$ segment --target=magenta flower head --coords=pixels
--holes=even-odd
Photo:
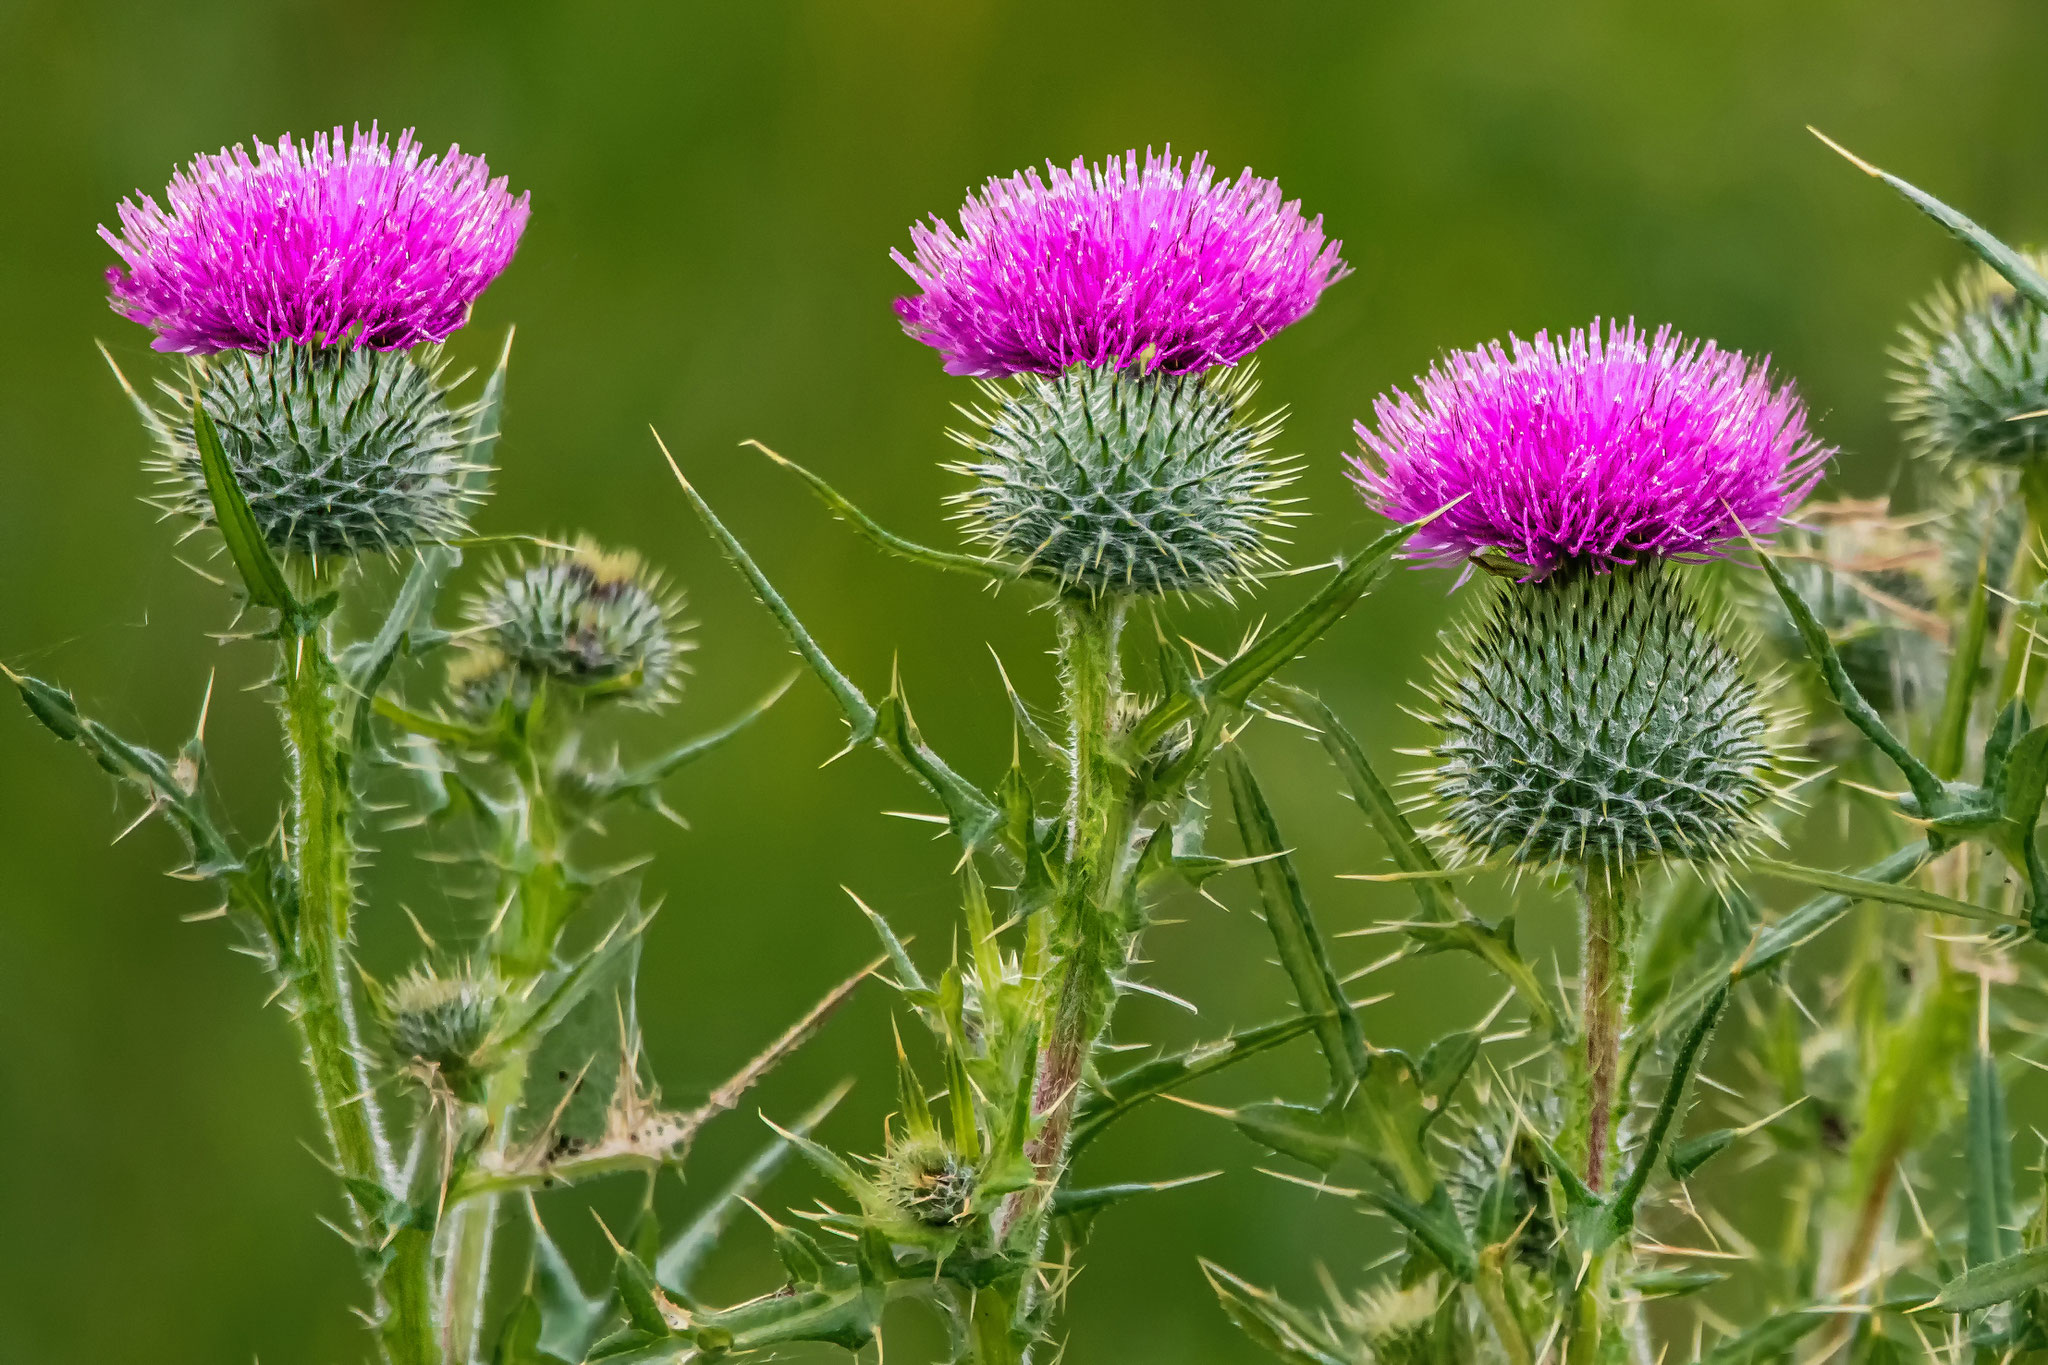
[[[1648,560],[1708,558],[1741,533],[1769,534],[1818,481],[1834,451],[1808,433],[1805,408],[1790,386],[1773,386],[1765,367],[1709,342],[1689,342],[1667,327],[1647,336],[1633,324],[1597,323],[1555,340],[1546,333],[1450,355],[1417,382],[1419,397],[1398,391],[1375,401],[1376,428],[1357,424],[1364,455],[1353,459],[1353,477],[1370,505],[1395,521],[1412,521],[1457,502],[1414,537],[1412,553],[1439,559],[1500,555],[1540,578],[1570,563],[1603,570]]]
[[[374,126],[345,140],[339,128],[301,143],[287,134],[274,145],[258,142],[253,160],[241,145],[195,158],[167,187],[168,211],[151,196],[121,202],[119,235],[102,226],[99,232],[125,263],[107,272],[115,312],[155,330],[158,350],[198,354],[265,350],[279,342],[394,350],[443,340],[464,324],[472,303],[509,263],[529,215],[528,196],[512,197],[503,178],[492,180],[485,162],[452,146],[444,156],[425,156],[409,129],[392,145]]]
[[[1166,155],[1128,153],[1095,168],[1078,159],[1069,167],[992,179],[962,206],[959,231],[941,219],[911,228],[915,259],[891,252],[922,292],[895,302],[906,332],[942,353],[948,373],[985,377],[1131,366],[1178,375],[1235,363],[1313,308],[1325,288],[1346,273],[1338,242],[1325,240],[1320,218],[1305,221],[1298,202],[1284,202],[1278,184],[1243,171],[1235,180],[1219,180],[1203,154],[1184,165]]]

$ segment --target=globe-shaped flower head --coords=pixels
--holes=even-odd
[[[1243,363],[1261,343],[1311,310],[1326,287],[1345,273],[1339,247],[1271,182],[1245,173],[1221,180],[1201,155],[1188,162],[1134,151],[1092,168],[1083,161],[992,180],[962,207],[958,228],[939,219],[912,229],[914,256],[893,255],[921,290],[895,305],[907,333],[941,352],[948,372],[982,378],[987,401],[967,411],[974,429],[953,434],[972,454],[954,467],[977,481],[958,501],[970,537],[1015,567],[1085,595],[1225,589],[1271,558],[1270,535],[1289,515],[1277,494],[1293,475],[1269,450],[1278,422],[1249,413],[1253,384]]]
[[[1756,813],[1781,770],[1761,689],[1745,670],[1722,613],[1702,599],[1675,565],[1713,555],[1742,531],[1771,532],[1819,477],[1832,451],[1810,436],[1798,398],[1740,355],[1674,335],[1599,324],[1556,341],[1544,335],[1447,357],[1407,393],[1380,397],[1353,473],[1369,504],[1395,520],[1415,520],[1455,502],[1412,542],[1419,557],[1475,559],[1501,574],[1475,622],[1451,634],[1431,691],[1439,734],[1433,783],[1448,835],[1467,856],[1623,870],[1660,858],[1713,863],[1737,854],[1761,832]]]
[[[172,402],[160,431],[165,508],[204,521],[212,515],[193,435],[195,400],[217,427],[231,468],[274,549],[320,557],[441,540],[461,533],[467,505],[463,461],[476,413],[454,402],[434,346],[463,325],[474,301],[510,261],[530,211],[480,160],[453,147],[443,156],[426,156],[408,131],[393,143],[373,128],[345,137],[342,131],[203,155],[174,177],[162,203],[146,195],[119,205],[120,233],[100,229],[123,263],[107,272],[114,311],[155,331],[155,348],[187,356],[188,373],[161,386]]]

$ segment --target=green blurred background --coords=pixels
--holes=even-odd
[[[690,518],[646,434],[653,422],[850,673],[877,690],[898,658],[926,733],[969,772],[993,777],[1009,751],[991,644],[1029,695],[1048,696],[1047,623],[1023,591],[995,598],[879,560],[738,441],[755,436],[822,471],[893,527],[945,543],[942,429],[968,390],[896,329],[887,303],[903,282],[886,251],[984,177],[1034,162],[1162,144],[1274,176],[1344,239],[1357,273],[1263,353],[1268,397],[1293,408],[1288,445],[1309,455],[1304,561],[1359,542],[1373,528],[1339,475],[1350,419],[1448,345],[1626,313],[1771,355],[1803,385],[1852,492],[1885,487],[1896,451],[1882,408],[1884,347],[1909,298],[1959,257],[1942,235],[1808,137],[1810,122],[2019,237],[2048,223],[2037,136],[2048,113],[2048,8],[2021,0],[1920,5],[1742,0],[1707,5],[1434,3],[854,3],[101,3],[0,0],[0,658],[63,681],[129,733],[174,746],[218,668],[212,739],[221,782],[249,828],[270,818],[277,771],[260,646],[215,644],[231,613],[223,593],[171,561],[173,531],[143,505],[142,441],[92,342],[148,372],[146,337],[104,309],[97,223],[198,149],[369,118],[485,154],[535,201],[523,250],[455,350],[479,363],[517,321],[508,432],[486,531],[587,529],[646,550],[689,586],[704,648],[686,704],[648,735],[715,723],[789,667],[776,635]],[[362,1358],[349,1255],[312,1215],[336,1209],[285,1028],[217,924],[181,925],[204,894],[160,875],[174,848],[155,827],[108,847],[126,816],[87,762],[0,707],[0,1361],[319,1362]],[[676,784],[692,832],[635,826],[668,909],[650,939],[641,1000],[653,1059],[673,1097],[701,1094],[872,950],[843,883],[940,951],[951,932],[947,847],[879,812],[918,801],[896,772],[866,753],[820,770],[842,732],[819,688],[803,683],[764,726]],[[1347,1280],[1383,1245],[1367,1221],[1255,1172],[1255,1153],[1211,1118],[1162,1105],[1091,1154],[1088,1180],[1227,1173],[1104,1221],[1072,1300],[1070,1362],[1255,1360],[1200,1283],[1195,1255],[1304,1291],[1322,1263]],[[1157,980],[1203,1007],[1199,1022],[1145,997],[1126,1005],[1127,1038],[1188,1038],[1275,1016],[1285,997],[1241,885],[1150,941]],[[1385,753],[1421,737],[1399,706],[1447,602],[1441,575],[1402,574],[1298,668]],[[1332,880],[1380,857],[1310,745],[1272,733],[1251,740],[1333,928],[1406,912],[1400,894]],[[843,1075],[861,1078],[831,1136],[870,1150],[888,1106],[888,1003],[871,992],[759,1096],[784,1117]],[[1377,1042],[1406,1043],[1491,1006],[1495,986],[1463,961],[1390,970],[1367,1020]],[[472,917],[417,863],[382,871],[364,934],[380,971],[404,956],[401,901],[440,927]],[[751,1111],[712,1131],[691,1170],[703,1187],[759,1139]],[[735,1298],[774,1282],[765,1244],[748,1229],[713,1278]],[[1307,1054],[1222,1085],[1216,1096],[1312,1092]],[[1178,610],[1176,624],[1223,647],[1246,618]],[[891,1359],[928,1358],[926,1325],[891,1322]],[[571,1240],[595,1239],[587,1216],[561,1204]],[[1563,924],[1532,914],[1540,948]]]

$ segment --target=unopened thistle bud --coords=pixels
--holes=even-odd
[[[155,462],[164,490],[154,501],[168,513],[210,524],[214,514],[194,436],[193,404],[197,402],[215,425],[228,463],[269,545],[280,554],[342,556],[452,540],[467,531],[467,511],[477,496],[467,486],[465,456],[480,410],[451,400],[446,367],[434,346],[407,353],[344,347],[305,347],[286,340],[260,352],[231,351],[188,359],[185,383],[159,385],[170,398]]]
[[[531,561],[502,566],[466,606],[472,644],[449,665],[450,700],[467,715],[488,715],[509,697],[520,708],[530,703],[536,686],[545,682],[586,698],[611,698],[651,710],[677,697],[686,668],[682,658],[692,647],[682,615],[682,598],[630,552],[607,552],[585,539],[571,549],[547,548]]]
[[[2015,468],[2032,467],[2048,447],[2048,315],[2020,296],[2005,279],[1983,264],[1972,264],[1950,286],[1939,286],[1915,308],[1915,322],[1904,327],[1892,355],[1897,364],[1893,404],[1911,445],[1923,455]],[[2026,258],[2037,270],[2048,269],[2048,255],[2027,251]]]
[[[399,979],[381,994],[380,1006],[393,1056],[408,1069],[438,1076],[459,1091],[469,1082],[500,1020],[506,1000],[506,984],[487,968],[459,967],[445,974],[421,965]]]
[[[1345,269],[1336,244],[1272,183],[1249,173],[1221,182],[1200,155],[1190,163],[1134,151],[1094,168],[1084,162],[992,180],[962,206],[958,228],[941,220],[913,228],[914,258],[894,255],[922,292],[896,302],[906,332],[942,352],[948,372],[990,380],[983,407],[968,411],[977,429],[954,435],[973,455],[953,467],[977,483],[956,499],[971,538],[1018,570],[1086,595],[1226,590],[1274,558],[1270,539],[1288,514],[1276,495],[1294,476],[1268,452],[1279,423],[1247,412],[1254,385],[1248,372],[1229,372],[1272,335],[1305,315]]]
[[[1437,661],[1435,793],[1453,844],[1474,861],[1503,853],[1524,864],[1624,867],[1661,858],[1720,863],[1745,848],[1760,830],[1755,810],[1771,793],[1776,761],[1768,741],[1772,717],[1715,619],[1671,568],[1654,563],[1597,574],[1567,569],[1541,583],[1501,584],[1478,621]]]
[[[1705,557],[1745,529],[1767,533],[1818,478],[1831,451],[1807,435],[1802,404],[1740,355],[1627,326],[1595,327],[1555,342],[1546,336],[1452,356],[1420,381],[1421,401],[1404,394],[1381,398],[1354,474],[1369,501],[1395,520],[1414,520],[1452,504],[1414,538],[1419,556],[1477,558],[1509,577],[1437,665],[1437,766],[1430,778],[1450,838],[1470,858],[1504,854],[1521,863],[1623,869],[1654,858],[1717,863],[1740,853],[1760,830],[1755,810],[1771,794],[1778,763],[1768,739],[1772,720],[1719,619],[1666,562]]]
[[[1247,411],[1256,383],[1249,364],[1238,369],[1183,376],[1125,370],[1072,369],[1052,378],[1034,375],[984,384],[985,407],[964,409],[975,429],[952,434],[972,455],[949,468],[975,480],[975,486],[953,498],[968,536],[994,557],[1079,594],[1224,590],[1278,560],[1271,545],[1291,515],[1279,493],[1296,477],[1290,463],[1270,454],[1279,419]]]
[[[951,1229],[971,1214],[977,1172],[936,1136],[914,1135],[895,1140],[880,1161],[881,1185],[891,1202],[918,1225],[935,1230]]]
[[[480,160],[451,147],[444,157],[425,156],[408,131],[393,145],[375,129],[256,144],[254,159],[240,146],[196,159],[169,184],[166,209],[146,195],[118,206],[122,232],[100,231],[125,264],[108,271],[113,308],[157,333],[156,348],[190,356],[188,373],[164,387],[173,404],[160,423],[166,510],[204,521],[212,516],[193,437],[195,402],[218,427],[227,461],[271,546],[280,552],[328,557],[449,539],[465,529],[464,455],[477,413],[452,401],[436,344],[463,325],[476,298],[510,262],[529,211]]]

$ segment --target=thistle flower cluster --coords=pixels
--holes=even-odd
[[[1418,380],[1416,395],[1398,391],[1374,401],[1375,426],[1357,424],[1364,454],[1352,460],[1354,478],[1370,506],[1399,523],[1438,515],[1415,536],[1414,548],[1442,560],[1498,553],[1538,577],[1572,561],[1612,566],[1651,558],[1703,558],[1742,533],[1767,536],[1818,481],[1833,451],[1808,433],[1805,411],[1791,387],[1772,385],[1765,367],[1709,342],[1689,342],[1668,327],[1646,335],[1632,323],[1596,323],[1589,328],[1451,354]]]
[[[1345,271],[1335,243],[1272,183],[1245,172],[1234,182],[1220,182],[1201,155],[1190,163],[1133,151],[1096,169],[1083,163],[993,180],[961,209],[959,230],[940,220],[912,230],[916,258],[893,256],[923,291],[896,303],[907,333],[942,352],[948,373],[985,377],[982,405],[963,409],[974,427],[953,435],[972,455],[951,467],[977,483],[955,499],[970,539],[1011,569],[1086,596],[1228,591],[1276,559],[1277,532],[1291,515],[1276,495],[1294,478],[1290,467],[1270,454],[1280,420],[1248,409],[1255,386],[1248,367],[1232,370],[1278,330],[1300,319]]]
[[[528,196],[512,197],[503,178],[492,179],[484,161],[453,146],[442,156],[425,155],[409,129],[393,145],[374,125],[345,139],[340,127],[302,142],[285,135],[274,145],[258,142],[253,159],[241,145],[196,158],[171,180],[163,208],[153,196],[124,200],[118,210],[121,233],[101,227],[100,234],[126,264],[108,271],[114,311],[155,331],[158,350],[202,354],[231,350],[264,351],[279,343],[400,350],[445,339],[466,323],[473,301],[509,264],[530,214]]]
[[[373,126],[345,141],[339,129],[301,144],[290,137],[197,158],[171,181],[165,210],[152,196],[120,205],[121,235],[100,231],[126,264],[108,272],[114,310],[156,331],[155,348],[189,356],[184,375],[161,384],[171,404],[157,423],[165,511],[207,525],[213,512],[195,431],[195,409],[204,411],[218,431],[229,468],[273,551],[318,559],[456,540],[479,493],[462,451],[486,434],[473,426],[479,408],[453,399],[454,382],[433,346],[465,324],[474,300],[509,263],[529,215],[526,196],[515,199],[483,162],[452,147],[444,157],[424,156],[409,130],[394,145]]]
[[[1169,150],[1161,155],[1132,151],[1093,168],[1084,161],[991,180],[961,207],[959,229],[940,219],[911,229],[914,256],[891,255],[922,291],[895,304],[907,333],[941,352],[949,374],[990,377],[1022,373],[1052,375],[1074,367],[1185,374],[1235,364],[1314,307],[1324,289],[1345,275],[1340,243],[1325,239],[1320,218],[1304,220],[1298,202],[1284,202],[1278,184],[1244,171],[1235,181],[1219,180],[1203,154],[1184,166]]]

